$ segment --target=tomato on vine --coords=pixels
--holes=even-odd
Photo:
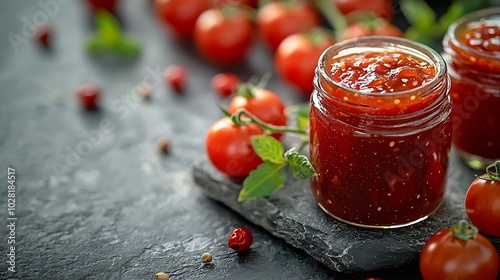
[[[204,11],[210,8],[210,0],[155,0],[155,11],[162,20],[176,35],[182,38],[188,38],[192,37],[196,20]]]
[[[285,106],[281,98],[277,94],[270,90],[264,88],[260,86],[256,86],[249,83],[245,83],[240,85],[237,91],[238,95],[234,97],[229,104],[228,111],[232,114],[236,113],[241,108],[245,109],[263,122],[273,125],[280,126],[285,126],[287,123],[287,117],[285,111]],[[272,135],[279,140],[283,134],[278,133]]]
[[[468,216],[471,221],[480,231],[492,236],[500,237],[500,161],[497,161],[486,168],[487,173],[476,178],[471,184],[466,194],[465,201],[465,208]]]
[[[384,36],[403,37],[404,35],[402,31],[397,27],[386,20],[381,18],[376,18],[374,19],[365,20],[353,23],[346,28],[342,34],[341,39],[342,40],[350,39],[355,38],[367,36]]]
[[[306,3],[302,1],[290,1],[286,2],[270,2],[261,7],[257,13],[256,19],[256,23],[258,30],[264,41],[273,52],[286,37],[294,33],[305,32],[312,28],[320,25],[320,21],[318,16],[313,9]]]
[[[252,23],[243,10],[237,7],[227,6],[218,9],[210,9],[202,13],[196,22],[194,29],[194,34],[195,44],[199,52],[205,57],[214,62],[225,65],[229,64],[233,64],[242,60],[251,48],[253,41],[253,28]]]
[[[262,163],[262,159],[257,156],[252,147],[251,136],[256,135],[263,134],[263,129],[255,124],[237,125],[229,118],[226,117],[221,119],[212,125],[209,130],[206,137],[205,143],[208,156],[213,165],[220,171],[231,177],[245,177],[260,164]]]
[[[320,29],[316,29],[307,33],[297,33],[289,36],[283,40],[277,49],[275,55],[275,68],[282,78],[297,88],[308,97],[314,88],[313,81],[318,60],[324,50],[325,50],[334,43],[333,36],[328,34]]]
[[[462,220],[455,227],[442,230],[430,237],[424,246],[420,255],[420,270],[424,280],[446,279],[477,280],[475,279],[488,280],[495,280],[498,274],[499,268],[499,258],[496,249],[488,239],[478,233],[477,228],[468,225],[467,221]]]

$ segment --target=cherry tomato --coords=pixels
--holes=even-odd
[[[256,23],[260,34],[267,45],[272,51],[276,50],[280,43],[288,36],[295,33],[305,32],[312,28],[320,25],[319,17],[311,7],[305,3],[300,2],[298,3],[289,4],[281,2],[269,2],[259,9],[256,19]]]
[[[236,91],[240,83],[240,79],[237,75],[229,73],[222,73],[215,75],[211,80],[211,85],[212,89],[223,97],[227,97],[229,96]]]
[[[371,13],[379,17],[382,17],[390,20],[394,9],[393,8],[391,0],[372,0],[368,1],[362,0],[334,0],[335,3],[340,12],[344,15],[348,15],[350,13],[358,11],[362,11]]]
[[[386,36],[403,37],[404,35],[402,31],[397,27],[391,24],[385,20],[379,19],[374,20],[369,22],[357,22],[352,24],[347,27],[341,37],[341,40],[343,40],[361,37],[368,36]]]
[[[487,173],[482,176],[477,177],[471,184],[466,194],[465,201],[465,208],[468,216],[471,221],[478,229],[486,234],[493,236],[500,237],[500,161],[495,161],[497,162],[487,167]],[[495,173],[492,169],[496,169]]]
[[[167,67],[164,72],[164,80],[166,84],[170,86],[173,90],[177,92],[181,92],[187,79],[189,73],[186,67],[181,65],[172,65],[168,67]]]
[[[240,252],[246,251],[249,249],[253,242],[253,235],[252,233],[249,229],[242,227],[233,230],[230,235],[228,239],[228,243],[227,244],[230,248],[239,253]]]
[[[271,124],[279,126],[285,126],[287,123],[287,118],[285,112],[285,106],[280,97],[273,92],[267,89],[253,87],[245,83],[243,86],[245,92],[242,93],[240,88],[240,95],[234,97],[229,104],[228,111],[233,114],[240,108],[244,108],[262,121]],[[280,139],[283,134],[272,134],[275,138]]]
[[[119,1],[115,0],[86,0],[87,3],[90,8],[94,11],[103,10],[110,11],[114,11],[117,3]]]
[[[256,135],[263,134],[263,129],[254,124],[238,126],[233,123],[229,118],[222,118],[211,126],[206,137],[206,150],[209,158],[212,163],[217,169],[231,177],[245,177],[263,161],[255,154],[251,142],[251,136]]]
[[[499,258],[495,248],[489,240],[477,232],[477,228],[473,227],[469,227],[467,222],[463,220],[455,227],[442,230],[430,237],[424,246],[420,255],[420,270],[424,280],[448,279],[473,280],[495,280],[498,274],[499,266]]]
[[[224,12],[220,9],[211,9],[204,12],[196,21],[194,34],[195,44],[199,52],[208,59],[220,64],[233,64],[242,60],[251,48],[253,41],[253,28],[252,23],[241,9],[234,7],[224,7]]]
[[[178,36],[182,38],[188,38],[192,37],[196,20],[204,11],[210,8],[210,0],[155,0],[155,9],[158,15],[171,30]]]
[[[323,52],[325,50],[335,42],[331,36],[317,35],[316,39],[314,34],[297,33],[289,36],[281,42],[275,53],[275,67],[282,78],[299,89],[303,93],[309,96],[313,90],[313,79],[315,74],[315,70],[318,63],[319,58]]]
[[[79,102],[84,108],[89,109],[95,109],[97,106],[98,102],[101,92],[100,88],[96,85],[91,83],[87,83],[82,85],[77,88],[76,92],[76,96]]]

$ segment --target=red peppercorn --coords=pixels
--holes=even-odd
[[[78,100],[83,107],[87,109],[93,109],[97,107],[98,99],[99,101],[100,92],[100,88],[96,85],[91,83],[87,83],[82,85],[77,88],[76,92],[76,96]]]
[[[42,25],[44,26],[41,26],[36,29],[34,37],[38,40],[39,44],[46,48],[50,47],[51,32],[51,28],[47,25]]]
[[[240,80],[238,76],[234,74],[228,73],[222,73],[215,75],[211,80],[211,85],[212,89],[223,97],[226,97],[230,95],[237,90],[239,83],[240,85]]]
[[[249,249],[253,241],[253,235],[250,230],[246,228],[241,227],[234,230],[233,230],[228,239],[228,244],[226,245],[232,249],[237,252],[241,252],[245,251]]]
[[[172,65],[168,67],[167,67],[164,72],[164,82],[169,86],[175,91],[180,93],[183,89],[188,76],[188,70],[185,66],[179,65]]]

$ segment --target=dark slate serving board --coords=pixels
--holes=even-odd
[[[448,174],[448,187],[445,200],[437,212],[426,220],[415,225],[398,229],[364,229],[342,223],[324,213],[315,202],[310,190],[308,181],[288,179],[284,188],[267,198],[260,199],[238,203],[237,198],[242,185],[232,181],[213,167],[206,157],[198,160],[193,167],[193,175],[195,180],[205,193],[212,198],[223,203],[250,221],[264,228],[274,235],[284,240],[291,245],[304,251],[333,270],[345,273],[364,272],[394,267],[417,260],[420,251],[428,238],[437,231],[451,226],[458,221],[466,218],[463,202],[466,189],[476,173],[465,166],[458,158],[456,154],[452,152],[452,159]],[[500,253],[500,238],[489,238],[492,242]]]

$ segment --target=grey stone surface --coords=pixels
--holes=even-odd
[[[277,237],[282,238],[288,243],[304,251],[328,267],[336,271],[347,273],[373,271],[397,266],[416,261],[423,246],[430,236],[442,229],[452,226],[461,219],[466,219],[466,214],[464,208],[464,198],[466,189],[474,177],[474,173],[462,164],[453,152],[449,170],[448,188],[444,202],[437,212],[426,220],[415,225],[397,229],[365,229],[353,226],[340,222],[323,212],[315,202],[310,190],[308,181],[289,179],[286,183],[284,188],[269,197],[238,203],[237,199],[241,186],[214,169],[207,158],[200,159],[193,167],[194,179],[208,196],[223,203],[257,225],[261,226]],[[500,253],[500,238],[489,238]]]

